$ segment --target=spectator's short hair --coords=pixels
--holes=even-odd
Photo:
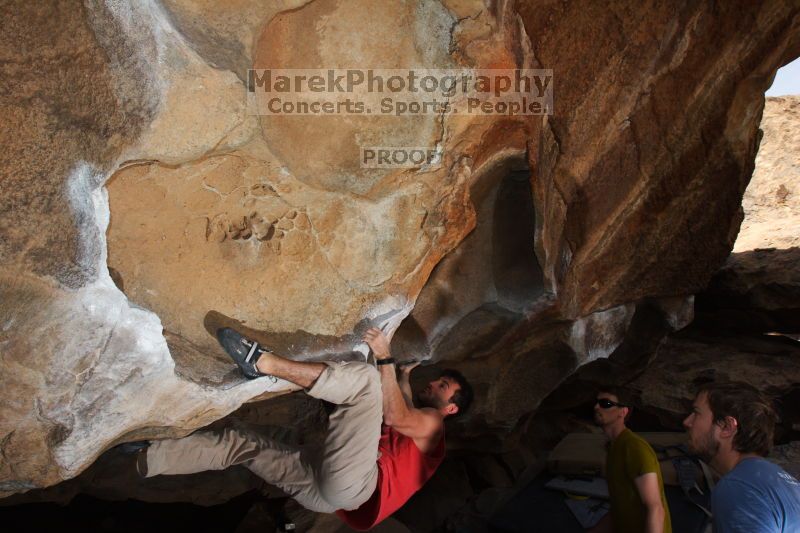
[[[738,382],[712,383],[701,386],[697,395],[705,393],[715,423],[722,425],[727,417],[731,417],[737,420],[737,429],[732,445],[735,450],[741,453],[753,453],[763,456],[767,456],[772,447],[774,431],[777,416],[770,399],[753,386],[745,383]]]
[[[607,386],[603,387],[599,387],[596,394],[604,393],[616,396],[617,402],[628,409],[625,419],[627,421],[630,417],[634,408],[632,395],[627,390],[616,386]]]
[[[467,412],[473,401],[474,397],[474,392],[472,387],[460,371],[450,368],[442,369],[441,377],[447,377],[453,380],[459,385],[459,389],[451,396],[450,403],[455,403],[458,407],[458,412],[448,417],[452,418],[457,417]]]

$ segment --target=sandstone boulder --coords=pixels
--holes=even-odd
[[[756,154],[764,90],[778,67],[800,54],[798,6],[789,1],[736,2],[714,7],[690,2],[675,6],[608,3],[591,6],[466,2],[280,2],[192,3],[179,0],[125,4],[96,0],[83,4],[18,2],[3,8],[1,107],[4,116],[0,218],[0,424],[0,496],[49,485],[76,476],[106,449],[128,439],[180,436],[223,417],[248,400],[291,389],[286,383],[244,382],[213,341],[215,328],[231,324],[296,358],[359,357],[358,336],[369,325],[380,325],[428,358],[456,364],[474,378],[484,399],[476,425],[510,427],[580,365],[614,354],[628,354],[683,326],[691,315],[687,298],[706,283],[731,250],[740,219],[739,206]],[[554,69],[557,98],[552,116],[446,115],[384,121],[360,117],[253,117],[245,104],[247,67],[336,67],[355,65]],[[442,154],[441,166],[367,172],[353,160],[359,146],[378,142],[435,146]]]
[[[697,297],[698,324],[710,331],[794,334],[800,334],[800,246],[786,249],[760,249],[732,254],[723,267],[712,279],[707,289]]]

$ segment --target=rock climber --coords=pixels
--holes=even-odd
[[[363,362],[299,362],[280,356],[228,327],[217,331],[218,340],[248,379],[271,376],[289,381],[301,387],[312,397],[335,404],[324,441],[319,449],[299,449],[238,429],[228,428],[219,432],[201,431],[180,439],[159,440],[142,445],[137,462],[139,473],[148,477],[164,474],[188,474],[208,470],[220,470],[236,464],[243,465],[269,483],[279,487],[309,510],[336,514],[348,525],[359,530],[369,529],[392,514],[429,480],[445,456],[445,419],[465,413],[473,399],[472,387],[458,370],[446,369],[413,397],[409,377],[416,363],[398,369],[385,333],[376,328],[369,329],[363,338],[374,354],[376,366]]]

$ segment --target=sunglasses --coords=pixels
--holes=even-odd
[[[626,405],[616,402],[610,400],[605,398],[600,398],[596,400],[596,405],[598,405],[604,409],[608,409],[615,406],[618,407],[627,407]]]

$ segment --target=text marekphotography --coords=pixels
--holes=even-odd
[[[252,69],[248,71],[247,98],[248,113],[256,115],[324,115],[407,116],[453,114],[504,115],[534,115],[553,114],[553,74],[551,69]]]

